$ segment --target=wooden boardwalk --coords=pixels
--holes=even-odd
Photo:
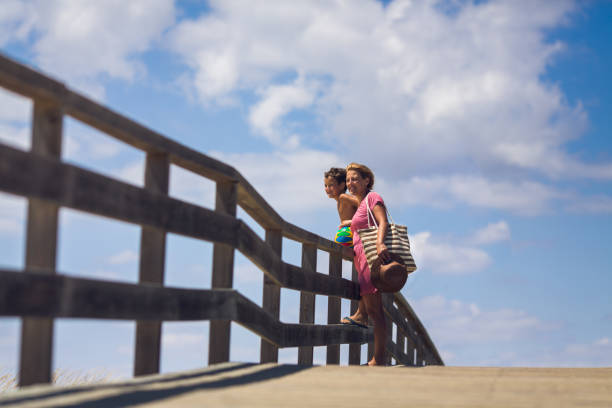
[[[226,407],[368,407],[376,408],[407,407],[488,407],[555,407],[612,407],[612,368],[492,368],[428,366],[424,367],[407,367],[399,366],[380,368],[357,366],[317,366],[313,367],[293,365],[223,363],[200,370],[139,378],[120,383],[62,388],[49,386],[29,387],[0,397],[0,406],[13,407]]]

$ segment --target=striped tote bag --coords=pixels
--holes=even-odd
[[[402,225],[395,224],[392,219],[388,210],[386,209],[389,220],[389,226],[384,238],[384,242],[393,258],[396,259],[401,259],[401,263],[405,266],[408,273],[414,272],[417,268],[410,249],[410,244],[407,233],[407,227]],[[367,260],[371,271],[375,261],[378,259],[376,244],[378,230],[379,229],[366,197],[365,197],[368,213],[368,228],[357,230],[363,246]],[[371,217],[375,226],[370,226],[370,217]]]

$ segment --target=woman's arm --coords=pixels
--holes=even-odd
[[[384,243],[384,238],[387,231],[388,226],[388,222],[385,209],[381,203],[375,205],[372,211],[378,225],[377,241],[376,245],[378,255],[384,263],[391,261],[390,255],[388,249]]]

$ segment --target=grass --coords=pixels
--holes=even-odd
[[[85,371],[75,370],[56,369],[52,374],[52,384],[60,386],[80,385],[89,384],[107,383],[117,379],[111,373],[104,370]],[[0,372],[0,393],[16,389],[17,387],[17,378],[14,374]]]

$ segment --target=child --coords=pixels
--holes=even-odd
[[[329,197],[337,200],[337,208],[341,223],[335,237],[335,241],[341,245],[348,247],[352,247],[352,234],[350,228],[351,220],[356,211],[359,204],[358,200],[353,196],[346,194],[346,170],[342,168],[330,168],[330,170],[324,173],[324,179],[325,191]]]

